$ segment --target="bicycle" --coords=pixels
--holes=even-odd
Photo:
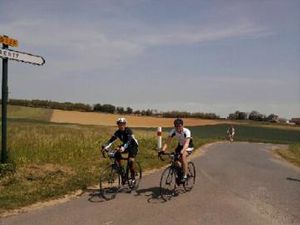
[[[122,157],[121,160],[127,160],[127,164],[126,164],[125,168],[118,163],[115,157],[116,150],[109,150],[105,151],[101,151],[104,158],[108,157],[111,161],[111,164],[103,170],[100,174],[99,180],[100,194],[105,200],[109,200],[114,199],[121,188],[121,186],[125,186],[127,185],[130,191],[137,190],[139,186],[140,182],[142,178],[142,170],[139,162],[135,162],[135,179],[130,179],[129,174],[128,157]]]
[[[163,172],[161,176],[160,183],[160,196],[161,196],[163,200],[167,201],[171,199],[172,197],[176,195],[176,189],[178,186],[183,185],[183,187],[186,192],[191,191],[195,183],[196,179],[196,173],[195,166],[193,162],[188,162],[188,171],[187,178],[185,182],[181,182],[181,181],[183,174],[183,170],[182,168],[178,163],[180,155],[175,153],[170,153],[160,152],[157,156],[161,159],[159,160],[165,161],[162,157],[162,155],[166,155],[169,156],[170,160],[170,164]]]
[[[234,140],[234,134],[227,133],[227,137],[226,138],[229,142],[233,142]]]

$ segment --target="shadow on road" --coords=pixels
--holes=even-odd
[[[94,203],[105,202],[106,200],[102,197],[98,188],[91,188],[86,190],[85,189],[85,193],[89,193],[89,196],[88,201]]]
[[[101,191],[97,188],[94,189],[92,188],[85,190],[85,193],[90,193],[88,194],[89,196],[88,201],[94,203],[98,203],[102,202],[111,201],[109,200],[104,199],[100,192]],[[126,187],[122,188],[118,191],[118,194],[125,193],[131,194],[133,192]],[[115,199],[110,199],[113,200]]]
[[[152,187],[150,188],[144,189],[140,189],[136,191],[136,195],[134,196],[144,196],[148,197],[147,202],[150,203],[162,203],[166,202],[160,197],[160,188],[158,187]]]
[[[131,191],[126,188],[121,189],[118,194],[126,193],[130,194],[134,194],[135,197],[146,197],[148,203],[156,204],[161,203],[165,203],[166,201],[161,198],[160,193],[160,187],[150,187],[152,188],[140,189],[139,189],[135,191]],[[85,193],[89,193],[88,196],[89,196],[88,201],[94,203],[99,203],[108,201],[104,199],[100,193],[99,189],[95,189],[89,189],[85,190]],[[174,197],[184,193],[186,193],[182,190],[178,189],[175,196]]]
[[[300,182],[300,179],[290,178],[292,177],[290,177],[285,178],[290,181],[293,181]]]

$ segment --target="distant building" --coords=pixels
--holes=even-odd
[[[293,118],[289,121],[291,122],[297,124],[295,125],[300,125],[300,118]]]

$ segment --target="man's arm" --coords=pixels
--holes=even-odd
[[[166,151],[167,148],[171,141],[172,137],[170,135],[167,140],[163,146],[162,151]]]
[[[109,140],[110,141],[106,142],[103,146],[102,144],[102,149],[103,149],[107,150],[113,143],[117,138],[114,134]]]

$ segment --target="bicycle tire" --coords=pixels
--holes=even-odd
[[[117,196],[116,195],[120,189],[121,185],[121,179],[119,171],[111,165],[107,167],[101,172],[99,179],[100,193],[102,197],[106,200],[110,200],[115,198]]]
[[[176,188],[176,169],[170,166],[169,165],[163,172],[161,176],[160,183],[160,196],[161,196],[163,200],[167,201],[171,199],[175,194]]]
[[[184,190],[187,191],[191,191],[195,183],[196,179],[196,173],[195,166],[193,162],[188,162],[188,170],[187,179],[183,185],[184,186]]]
[[[128,186],[130,190],[137,190],[140,184],[142,177],[142,170],[141,166],[139,162],[135,162],[135,182],[134,184],[130,182],[132,181],[128,179]]]

